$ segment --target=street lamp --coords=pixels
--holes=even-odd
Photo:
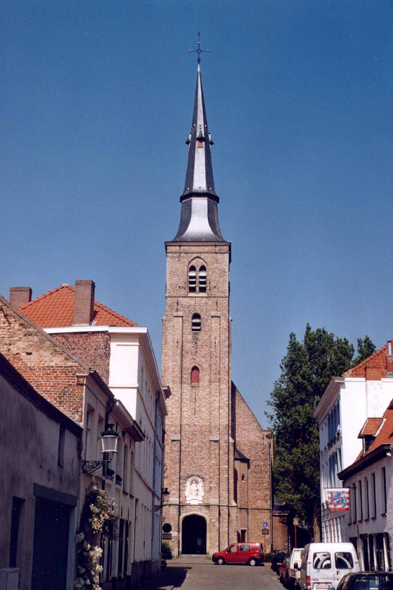
[[[104,465],[110,463],[113,457],[113,453],[117,453],[117,448],[118,438],[116,433],[113,428],[113,424],[108,424],[104,432],[101,433],[102,439],[102,446],[103,460],[99,461],[82,461],[82,471],[85,473],[92,473]]]

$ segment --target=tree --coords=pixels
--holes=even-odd
[[[319,476],[319,436],[317,423],[312,414],[332,377],[340,375],[350,368],[355,349],[346,338],[338,338],[323,328],[313,331],[307,323],[303,342],[299,342],[294,333],[290,334],[287,352],[280,366],[282,375],[275,383],[268,404],[272,411],[267,414],[275,441],[274,475],[275,491],[279,500],[292,506],[296,514],[314,534],[314,539],[319,540],[319,515],[320,499]],[[370,339],[366,336],[364,340],[358,339],[358,352],[360,356],[367,351],[375,348]]]
[[[356,358],[352,362],[351,366],[355,366],[366,359],[370,356],[375,352],[376,348],[370,338],[366,335],[364,339],[357,339],[357,349],[358,354]]]

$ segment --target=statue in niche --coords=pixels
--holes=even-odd
[[[186,503],[194,505],[198,504],[202,504],[203,500],[204,492],[204,486],[203,481],[200,477],[196,476],[192,476],[187,480],[186,485],[185,493]]]

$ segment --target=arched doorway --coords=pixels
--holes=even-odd
[[[184,517],[182,524],[182,554],[206,554],[206,521],[204,517],[193,514],[188,516]]]

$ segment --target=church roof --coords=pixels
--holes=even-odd
[[[64,327],[68,327],[73,325],[73,316],[75,288],[70,285],[66,284],[60,286],[21,306],[19,310],[33,322],[43,328]],[[94,308],[92,325],[97,326],[111,325],[121,327],[135,327],[137,324],[110,309],[97,301],[94,301]]]
[[[201,77],[200,62],[198,67],[194,106],[191,129],[186,142],[189,146],[187,170],[184,190],[180,200],[182,204],[180,224],[174,241],[194,241],[198,242],[205,241],[224,241],[219,227],[217,205],[219,199],[215,191],[211,155],[211,148],[213,144],[208,127]]]

